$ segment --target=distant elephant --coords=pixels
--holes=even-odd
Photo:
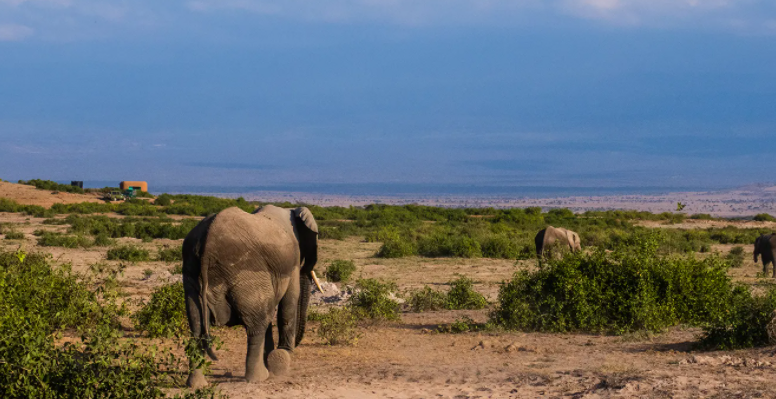
[[[564,228],[556,228],[552,226],[548,226],[548,227],[538,232],[535,238],[535,243],[537,256],[540,257],[544,254],[545,250],[548,249],[557,243],[558,244],[564,247],[568,246],[568,249],[573,252],[580,251],[581,247],[579,236],[576,232],[571,231]]]
[[[762,255],[763,274],[767,274],[767,265],[771,262],[773,271],[772,277],[776,278],[776,233],[771,233],[773,234],[761,235],[755,240],[754,247],[754,262],[757,263],[759,255]]]
[[[201,340],[201,347],[212,359],[217,360],[208,343],[209,325],[245,326],[248,339],[245,377],[248,382],[258,382],[267,379],[269,374],[282,375],[290,368],[291,358],[290,354],[303,338],[309,300],[311,279],[320,287],[313,269],[317,262],[318,228],[314,217],[307,208],[285,209],[268,205],[250,214],[236,207],[228,208],[201,221],[186,237],[183,244],[183,277],[187,316],[192,335]],[[191,362],[187,385],[196,388],[207,385],[203,372]],[[276,308],[279,333],[279,345],[275,350],[272,332],[272,318]]]

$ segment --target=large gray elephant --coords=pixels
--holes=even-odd
[[[248,382],[264,381],[270,374],[281,375],[290,369],[291,353],[303,337],[312,279],[318,285],[313,269],[317,261],[318,229],[314,217],[307,208],[286,209],[267,205],[250,214],[236,207],[226,209],[201,221],[186,237],[183,244],[183,278],[188,320],[192,335],[200,339],[201,347],[212,359],[217,360],[208,343],[210,325],[245,326],[248,339],[245,377]],[[203,372],[191,363],[187,385],[196,388],[207,385]],[[278,346],[275,350],[272,332],[272,318],[277,307]]]
[[[559,245],[573,252],[580,251],[581,247],[579,236],[576,232],[571,231],[564,228],[556,228],[552,226],[548,226],[548,227],[538,232],[535,238],[535,243],[537,256],[542,257],[543,253],[554,245]]]
[[[769,263],[773,265],[772,268],[773,270],[772,277],[776,278],[776,233],[771,234],[761,235],[755,240],[754,247],[754,261],[756,264],[758,260],[758,256],[762,255],[763,274],[767,274],[767,266]]]

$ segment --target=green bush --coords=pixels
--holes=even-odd
[[[52,232],[45,232],[39,237],[37,242],[39,246],[50,247],[81,248],[88,248],[94,245],[94,241],[88,237],[81,235],[69,235]]]
[[[175,262],[182,262],[183,258],[182,251],[182,246],[170,247],[167,246],[163,247],[158,247],[158,260],[170,263]]]
[[[327,267],[324,273],[325,277],[330,281],[335,282],[347,282],[355,271],[356,267],[353,261],[343,260],[333,260]]]
[[[344,240],[348,235],[346,231],[337,227],[319,226],[319,239],[327,239]]]
[[[160,399],[168,397],[165,392],[172,382],[169,373],[182,367],[170,351],[138,344],[133,340],[124,338],[118,320],[125,312],[114,303],[102,301],[65,267],[51,268],[47,255],[18,252],[0,252],[0,328],[0,397],[9,399],[36,398],[64,399],[71,398],[101,398]],[[181,399],[202,399],[219,397],[214,388],[174,396]],[[82,339],[72,342],[60,343],[64,332],[74,332]]]
[[[776,221],[776,218],[767,213],[762,213],[755,215],[752,220],[759,221],[772,221],[770,222]]]
[[[467,316],[463,316],[456,319],[452,324],[446,325],[438,326],[437,331],[443,333],[448,333],[457,334],[461,333],[477,331],[481,329],[479,325],[473,321],[474,320]]]
[[[488,303],[485,297],[481,294],[473,290],[473,281],[465,276],[460,276],[459,278],[450,282],[451,288],[446,297],[446,307],[453,310],[462,309],[481,309],[486,307]]]
[[[114,238],[125,237],[130,237],[142,239],[155,239],[159,238],[176,239],[183,239],[200,220],[186,219],[176,223],[170,219],[154,218],[139,218],[131,217],[120,219],[103,216],[91,216],[87,217],[72,215],[65,218],[70,227],[70,231],[79,233],[96,235],[104,234]]]
[[[177,336],[186,332],[188,327],[185,310],[185,298],[183,284],[179,282],[161,287],[154,291],[148,303],[144,304],[142,308],[132,316],[136,326],[139,331],[143,331],[147,333],[149,337],[172,337]]]
[[[397,258],[415,255],[416,251],[414,243],[404,237],[398,236],[386,238],[377,254],[378,257],[387,258]]]
[[[443,309],[447,307],[447,294],[434,290],[427,286],[424,286],[424,288],[410,293],[409,303],[410,309],[414,312],[430,311]]]
[[[94,239],[94,245],[97,246],[111,246],[116,244],[116,240],[111,238],[106,234],[98,234]]]
[[[23,205],[19,204],[12,200],[4,198],[0,198],[0,212],[13,212],[11,213],[20,212],[31,216],[40,217],[50,217],[54,213],[40,206],[34,205]]]
[[[7,240],[13,240],[24,239],[25,237],[24,233],[19,231],[11,230],[4,232],[5,238]]]
[[[733,287],[726,273],[727,263],[715,256],[700,260],[690,256],[661,256],[657,254],[658,241],[655,236],[642,236],[630,247],[623,247],[610,254],[600,250],[590,254],[579,253],[543,263],[537,271],[520,271],[500,288],[497,307],[491,315],[493,322],[509,329],[518,329],[562,332],[573,331],[624,333],[639,330],[656,331],[680,323],[699,325],[719,317],[727,308]]]
[[[320,323],[317,333],[320,338],[328,345],[355,345],[360,335],[357,329],[358,315],[352,311],[351,307],[343,307],[341,308],[331,308],[327,313],[319,314],[316,318]]]
[[[481,243],[482,256],[490,258],[517,259],[525,258],[522,246],[520,245],[513,239],[504,234],[489,236]]]
[[[726,256],[725,259],[729,262],[731,267],[736,268],[743,266],[744,258],[744,248],[740,246],[734,246],[729,252]]]
[[[698,344],[702,349],[738,349],[759,346],[765,346],[770,344],[768,330],[773,319],[776,308],[776,290],[771,289],[764,295],[753,296],[747,287],[739,286],[734,289],[731,300],[731,304],[726,312],[719,317],[712,319],[710,323],[704,327],[704,333]]]
[[[121,246],[115,247],[108,250],[107,255],[107,260],[123,260],[135,262],[142,261],[146,261],[150,260],[150,255],[148,250],[132,245],[123,245]]]
[[[46,225],[64,225],[69,223],[64,219],[54,218],[53,218],[49,218],[42,221],[42,223]]]
[[[397,288],[396,284],[391,282],[384,282],[374,279],[361,279],[356,282],[354,294],[349,298],[350,306],[362,317],[378,320],[399,320],[399,305],[395,300],[391,298],[393,292],[396,292]]]
[[[30,185],[35,187],[39,189],[55,191],[58,191],[83,194],[84,190],[79,187],[70,185],[60,184],[50,180],[33,179],[28,181],[20,180],[18,182],[19,184]]]

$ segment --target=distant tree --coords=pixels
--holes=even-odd
[[[686,206],[686,204],[684,204],[681,202],[677,202],[677,211],[682,211]]]

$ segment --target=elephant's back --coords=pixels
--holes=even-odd
[[[229,266],[234,269],[249,268],[257,267],[259,262],[269,265],[282,264],[299,257],[298,247],[295,243],[295,237],[277,221],[250,214],[236,207],[224,209],[217,214],[210,225],[205,244],[205,261],[211,264],[216,263]]]

